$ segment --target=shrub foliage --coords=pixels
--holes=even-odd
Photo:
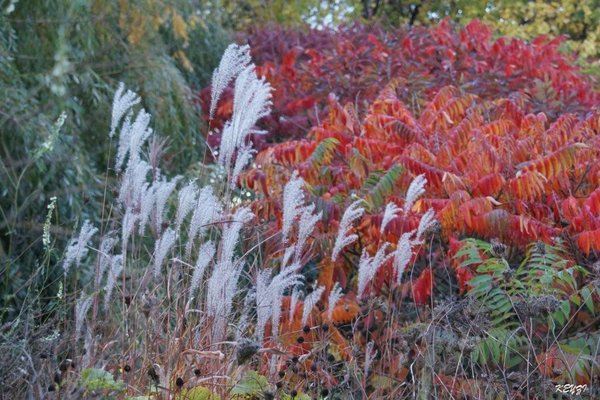
[[[412,111],[418,111],[443,87],[451,85],[488,101],[511,96],[525,96],[529,99],[527,111],[535,113],[542,111],[553,121],[563,112],[585,112],[599,101],[598,92],[593,89],[593,80],[580,72],[572,57],[559,51],[561,40],[541,36],[530,42],[507,37],[494,38],[490,28],[475,20],[464,27],[458,27],[445,20],[432,27],[401,28],[390,30],[357,24],[326,31],[311,30],[301,31],[274,26],[251,31],[240,39],[253,45],[253,56],[257,61],[259,73],[267,77],[274,89],[274,104],[272,116],[263,121],[262,125],[269,133],[268,138],[258,137],[259,149],[263,141],[276,142],[305,136],[310,128],[327,118],[328,96],[333,93],[341,104],[354,103],[359,114],[364,116],[368,107],[392,78],[399,83],[397,96]],[[231,109],[230,100],[220,107],[213,128],[221,128],[220,120],[228,118]],[[201,93],[202,104],[206,105],[210,98],[208,88]],[[218,145],[218,134],[209,136],[209,143]]]

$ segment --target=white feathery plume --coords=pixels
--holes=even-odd
[[[368,375],[373,362],[378,352],[374,348],[374,342],[368,342],[365,355],[364,372],[365,380]]]
[[[399,285],[401,282],[402,276],[412,256],[412,247],[411,238],[415,231],[410,231],[412,232],[403,233],[398,242],[394,254],[394,268],[396,275],[396,280]]]
[[[227,324],[228,318],[231,312],[233,299],[236,293],[237,285],[238,281],[243,265],[240,260],[233,260],[235,247],[239,239],[241,228],[253,218],[254,214],[246,207],[238,209],[231,218],[232,222],[227,223],[223,228],[221,243],[221,247],[218,261],[208,282],[206,307],[207,315],[213,318],[212,333],[212,338],[214,342],[223,340]]]
[[[63,264],[64,273],[66,276],[72,264],[74,264],[79,267],[82,259],[88,254],[88,250],[87,246],[92,236],[98,232],[98,229],[93,226],[90,221],[86,220],[80,230],[79,236],[70,240]]]
[[[379,248],[374,256],[370,257],[364,248],[359,264],[358,289],[357,295],[359,299],[363,295],[368,283],[373,279],[378,270],[392,255],[385,255],[385,252],[389,244],[387,242]]]
[[[213,73],[212,80],[211,101],[209,113],[211,121],[212,120],[219,98],[231,80],[237,76],[251,61],[250,53],[250,49],[248,45],[241,46],[234,44],[230,44],[223,54],[219,65]]]
[[[139,161],[141,148],[144,143],[152,134],[153,130],[149,126],[151,115],[141,108],[131,126],[129,146],[129,157],[128,166],[136,165]]]
[[[303,307],[302,324],[304,327],[307,323],[311,312],[313,308],[319,300],[321,296],[325,289],[324,285],[319,287],[315,289],[312,293],[305,297]]]
[[[237,179],[240,174],[245,166],[249,163],[253,155],[256,151],[252,149],[252,145],[251,144],[247,145],[243,145],[238,151],[233,170],[230,179],[230,187],[235,188],[237,183]]]
[[[256,310],[257,317],[256,334],[258,340],[262,342],[265,327],[267,322],[271,316],[272,306],[268,290],[270,277],[272,270],[269,268],[264,270],[258,271],[255,284],[257,305]]]
[[[161,232],[165,209],[168,199],[172,193],[181,177],[182,176],[177,176],[171,180],[163,179],[159,180],[156,184],[157,186],[155,194],[155,211],[156,209],[155,220],[156,218],[155,224],[157,232]]]
[[[297,305],[300,298],[300,292],[301,291],[296,288],[294,288],[292,292],[290,301],[289,318],[290,324],[293,319],[296,308]]]
[[[151,170],[151,166],[146,162],[141,160],[133,166],[127,168],[123,177],[119,191],[119,195],[118,200],[127,208],[134,208],[141,207],[141,200],[147,189],[150,185],[147,179],[147,175]]]
[[[284,291],[290,287],[296,286],[302,282],[302,276],[296,272],[301,268],[301,264],[292,264],[292,265],[281,270],[271,281],[268,288],[268,292],[266,295],[269,299],[271,307],[272,335],[277,336],[279,332],[279,326],[281,315],[281,310]]]
[[[223,340],[227,324],[228,318],[231,312],[233,299],[236,293],[237,285],[238,281],[243,265],[239,260],[235,262],[226,260],[219,260],[214,269],[208,281],[207,287],[206,306],[207,315],[212,318],[213,322],[212,329],[212,339],[214,343]]]
[[[112,250],[117,242],[116,235],[116,231],[110,231],[109,233],[105,234],[101,242],[98,256],[99,268],[99,274],[100,280],[110,265],[111,261],[111,254]]]
[[[355,220],[361,217],[365,210],[359,206],[364,200],[357,200],[348,207],[345,211],[339,226],[339,228],[334,247],[332,254],[332,260],[335,261],[343,248],[352,243],[358,238],[358,235],[352,234],[347,236],[347,232]]]
[[[77,300],[75,307],[75,329],[76,341],[78,340],[83,324],[85,318],[87,313],[88,312],[93,300],[93,297],[84,298],[82,293],[82,297]]]
[[[294,246],[288,246],[290,247],[286,247],[284,254],[282,258],[281,265],[282,269],[286,266],[288,265],[292,255],[294,254],[296,247]]]
[[[116,255],[111,258],[111,265],[107,277],[106,284],[104,288],[104,301],[105,309],[108,310],[110,306],[110,301],[113,289],[115,285],[118,275],[122,272],[123,268],[123,255]]]
[[[283,197],[283,211],[282,234],[282,239],[284,243],[286,243],[296,217],[302,212],[302,208],[304,201],[304,195],[302,189],[304,184],[304,180],[298,176],[298,171],[294,171],[290,179],[284,188]]]
[[[298,237],[297,241],[295,245],[295,260],[298,261],[300,260],[304,246],[307,240],[310,235],[314,230],[316,223],[320,220],[322,216],[322,211],[318,214],[313,214],[315,206],[314,204],[310,204],[303,208],[302,213],[298,226]]]
[[[111,122],[111,127],[109,137],[113,136],[119,123],[124,115],[135,105],[139,103],[140,99],[137,94],[128,89],[124,94],[125,87],[123,82],[119,82],[118,88],[114,95],[113,102]]]
[[[123,252],[127,247],[128,241],[131,234],[134,233],[135,225],[139,219],[139,214],[135,214],[131,209],[127,208],[124,216],[122,220],[122,231],[121,235],[122,241],[122,246]]]
[[[271,85],[263,78],[257,78],[254,65],[250,65],[243,70],[238,76],[235,83],[233,113],[231,121],[225,125],[222,134],[219,157],[219,163],[225,167],[230,172],[231,161],[235,152],[245,141],[248,135],[252,133],[260,133],[252,129],[258,120],[270,114],[271,106]]]
[[[217,221],[222,217],[222,206],[219,200],[215,195],[211,186],[204,186],[198,195],[193,214],[191,220],[188,233],[188,239],[185,251],[186,257],[190,256],[194,240],[199,236],[207,229],[208,225]]]
[[[397,207],[395,203],[391,202],[389,202],[386,206],[385,210],[380,229],[380,233],[383,234],[386,227],[391,220],[395,218],[397,214],[400,210],[401,209]]]
[[[151,214],[157,199],[156,197],[157,193],[157,182],[151,186],[146,184],[145,190],[144,190],[140,197],[139,228],[139,235],[144,237],[145,229],[147,224],[150,219]]]
[[[201,245],[198,254],[197,260],[194,269],[189,290],[190,299],[199,287],[205,271],[208,266],[213,258],[215,254],[216,250],[214,243],[211,241],[207,241]]]
[[[419,174],[421,175],[416,176],[410,184],[406,194],[403,208],[404,212],[404,215],[407,215],[410,211],[414,203],[425,191],[424,187],[427,183],[427,179],[426,179],[424,174]]]
[[[132,126],[133,112],[129,111],[126,115],[123,123],[120,130],[119,139],[117,148],[116,159],[116,169],[119,173],[125,161],[126,154],[129,150],[129,146],[131,138]]]
[[[253,305],[256,304],[256,291],[254,288],[250,288],[247,292],[244,302],[244,305],[241,317],[239,319],[236,327],[235,336],[236,341],[240,342],[239,341],[244,338],[247,329],[249,325],[250,316],[254,308]]]
[[[234,254],[234,250],[239,238],[240,231],[244,224],[250,222],[254,217],[254,215],[248,207],[243,207],[236,210],[236,211],[232,217],[232,221],[225,225],[223,232],[223,236],[221,240],[221,247],[220,260],[231,260]]]
[[[269,359],[268,365],[269,375],[269,376],[272,382],[275,378],[275,374],[276,375],[279,368],[279,364],[280,356],[273,354]]]
[[[422,237],[425,232],[432,226],[435,221],[435,212],[430,208],[426,213],[422,215],[421,219],[418,226],[416,236],[415,243],[419,244],[422,243]]]
[[[128,168],[134,165],[140,160],[140,151],[143,144],[153,132],[149,125],[151,117],[143,108],[138,113],[132,123],[132,115],[127,115],[126,119],[122,126],[116,160],[116,170],[121,171],[126,155],[129,154]]]
[[[161,268],[163,262],[168,252],[170,251],[176,240],[176,234],[174,230],[169,227],[156,242],[154,253],[154,277],[157,278],[160,276]]]
[[[194,208],[197,204],[198,189],[194,181],[191,181],[179,191],[178,196],[178,204],[176,218],[176,230],[179,231],[183,221],[187,216]]]
[[[338,282],[336,282],[334,286],[330,292],[328,300],[328,308],[327,312],[328,320],[332,320],[334,310],[337,304],[342,297],[343,293],[341,287],[340,287]]]

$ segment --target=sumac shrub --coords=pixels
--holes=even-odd
[[[529,98],[527,112],[544,112],[552,122],[563,112],[582,112],[599,102],[599,94],[594,90],[592,79],[581,73],[572,56],[560,52],[561,38],[552,39],[542,36],[530,42],[512,38],[494,38],[490,28],[478,21],[473,21],[464,27],[457,27],[446,19],[436,26],[404,28],[390,30],[358,24],[346,26],[339,29],[322,31],[309,29],[303,32],[274,26],[254,30],[240,36],[239,41],[253,44],[253,57],[258,60],[258,71],[268,79],[274,89],[274,105],[271,117],[263,121],[262,126],[270,134],[256,138],[262,147],[271,142],[280,142],[288,138],[299,138],[327,115],[328,96],[333,93],[340,103],[354,102],[359,113],[364,114],[370,104],[391,79],[398,82],[397,96],[412,112],[421,109],[428,100],[443,87],[451,85],[485,99],[493,99],[518,95]],[[224,101],[210,127],[219,129],[231,111],[231,105]],[[200,92],[200,100],[206,111],[210,87]],[[214,146],[218,145],[219,135],[211,135],[209,142]]]

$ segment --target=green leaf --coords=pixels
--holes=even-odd
[[[504,264],[500,262],[496,259],[490,259],[492,260],[488,260],[477,268],[477,271],[481,273],[496,272],[503,272],[506,268]]]
[[[185,389],[182,391],[181,398],[188,400],[221,400],[220,395],[216,394],[209,389],[203,386],[197,386],[190,389]]]
[[[586,306],[593,316],[594,314],[595,316],[595,309],[591,290],[586,286],[581,289],[581,293],[584,300]]]
[[[92,368],[87,368],[82,371],[81,375],[82,383],[88,391],[98,390],[121,391],[125,389],[125,384],[121,380],[115,381],[112,374],[102,369]]]
[[[569,297],[570,301],[576,305],[576,306],[580,306],[581,304],[581,298],[578,294],[574,293]]]
[[[497,364],[500,362],[500,344],[498,343],[489,343],[489,347],[492,358],[492,361]]]
[[[389,168],[387,172],[377,180],[376,184],[370,189],[368,195],[366,196],[366,200],[369,205],[371,210],[379,208],[384,204],[386,198],[393,192],[396,182],[402,171],[402,166],[396,164]]]
[[[569,318],[571,309],[570,302],[566,300],[564,301],[563,301],[560,307],[560,311],[561,309],[567,318]]]
[[[255,371],[248,371],[245,375],[244,379],[235,385],[231,392],[232,396],[256,396],[263,392],[269,385],[267,378],[264,376],[259,374]]]
[[[317,173],[323,164],[330,163],[332,159],[337,146],[340,144],[339,140],[335,138],[324,138],[317,146],[313,152],[309,157],[307,161]]]
[[[559,326],[563,326],[566,320],[563,313],[562,314],[561,310],[558,310],[554,312],[553,316],[554,320],[558,322],[559,324]]]

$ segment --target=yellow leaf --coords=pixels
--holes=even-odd
[[[186,43],[189,41],[189,35],[187,29],[187,25],[185,21],[181,15],[175,10],[173,10],[172,20],[173,26],[173,31],[176,38],[181,39]]]

